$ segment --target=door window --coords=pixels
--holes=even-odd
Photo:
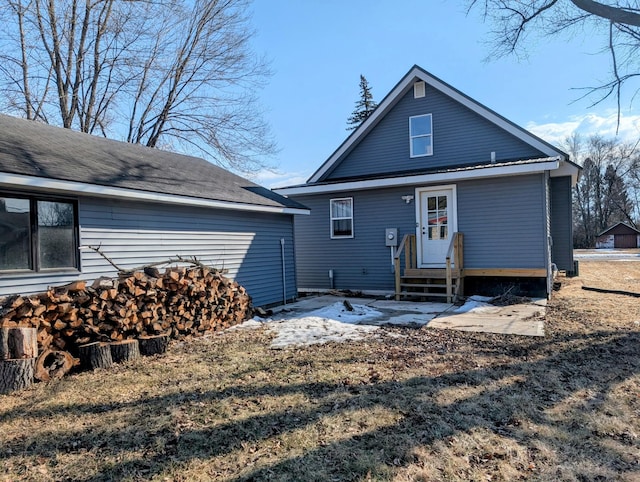
[[[428,224],[427,228],[428,240],[444,240],[448,239],[448,216],[447,195],[443,196],[429,196],[427,200],[427,220]]]

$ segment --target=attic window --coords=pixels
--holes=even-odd
[[[410,158],[428,156],[433,155],[432,114],[424,114],[426,115],[413,116],[409,118],[410,144]]]
[[[414,98],[420,98],[425,97],[426,93],[425,82],[423,81],[419,81],[414,83]]]

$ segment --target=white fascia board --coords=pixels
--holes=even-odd
[[[35,189],[41,191],[60,193],[68,195],[89,195],[99,197],[124,199],[155,202],[169,204],[244,211],[261,212],[284,214],[310,214],[308,209],[269,206],[256,205],[245,203],[237,203],[228,201],[204,199],[195,197],[183,196],[124,188],[105,186],[76,182],[6,173],[0,173],[0,186],[22,189]]]
[[[559,169],[555,170],[551,172],[550,176],[553,177],[571,176],[572,183],[572,187],[575,187],[579,178],[580,170],[577,166],[569,162],[562,161],[560,165]]]
[[[461,171],[452,171],[439,173],[377,179],[326,184],[310,185],[286,188],[274,189],[278,193],[285,196],[337,192],[410,185],[421,184],[429,184],[458,181],[539,173],[547,171],[552,171],[559,168],[560,160],[545,161],[545,162],[465,170]]]
[[[320,179],[357,140],[362,135],[368,131],[372,124],[376,123],[378,118],[386,114],[389,106],[396,102],[403,91],[413,82],[416,77],[442,92],[516,137],[534,147],[550,157],[560,157],[563,161],[566,155],[561,151],[555,149],[532,134],[510,122],[448,85],[415,66],[396,87],[389,93],[371,116],[364,121],[312,176],[307,182],[311,183],[318,182]]]

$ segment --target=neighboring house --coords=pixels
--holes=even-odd
[[[596,242],[596,248],[636,248],[640,247],[640,231],[622,222],[619,222],[597,235]]]
[[[405,293],[424,292],[450,296],[464,292],[499,292],[514,283],[529,293],[550,294],[554,264],[561,270],[573,271],[571,192],[581,168],[570,161],[568,155],[479,103],[415,65],[365,121],[355,130],[304,184],[274,190],[311,208],[311,216],[295,219],[298,283],[301,289],[320,290],[332,288],[371,291],[395,291],[398,297]],[[445,284],[447,257],[450,261],[448,293],[433,286]],[[393,264],[399,263],[395,279]]]
[[[265,305],[296,297],[293,215],[310,213],[305,207],[201,159],[111,140],[16,118],[0,115],[0,296],[11,294],[29,294],[78,279],[92,280],[103,275],[114,275],[116,271],[104,258],[85,246],[97,247],[121,268],[133,268],[179,256],[194,257],[206,264],[222,269],[247,288],[256,305]]]

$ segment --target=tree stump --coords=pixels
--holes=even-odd
[[[35,378],[40,381],[46,382],[52,379],[60,379],[65,375],[75,366],[79,364],[79,360],[75,358],[68,352],[49,349],[46,349],[37,359],[35,369]]]
[[[110,343],[111,356],[114,363],[119,363],[133,360],[140,357],[139,341],[135,339],[127,339],[120,341]]]
[[[33,358],[38,357],[37,338],[37,329],[28,327],[2,327],[0,330],[0,360],[12,359]]]
[[[156,354],[160,354],[165,353],[168,345],[168,337],[165,335],[156,335],[154,336],[141,336],[138,338],[139,342],[140,352],[143,355],[148,356]]]
[[[0,360],[0,394],[5,394],[14,391],[23,389],[33,384],[34,376],[35,358],[23,358],[17,359]]]
[[[113,364],[110,347],[108,343],[98,342],[88,344],[82,345],[78,347],[80,362],[82,367],[93,370],[97,368],[110,368]]]

